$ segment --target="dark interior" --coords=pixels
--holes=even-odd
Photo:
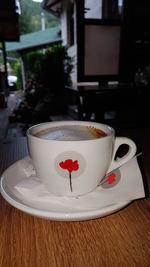
[[[49,120],[75,119],[83,120],[90,120],[102,122],[109,124],[117,128],[128,127],[150,127],[149,112],[149,107],[150,67],[150,18],[149,14],[150,8],[150,3],[147,1],[134,0],[132,1],[124,0],[121,9],[118,8],[118,1],[103,1],[102,19],[89,18],[85,18],[84,0],[77,1],[77,41],[78,45],[77,57],[78,67],[77,72],[78,78],[78,82],[98,82],[98,85],[78,86],[66,86],[64,91],[65,97],[56,93],[53,103],[53,110],[47,113],[45,117],[39,121],[19,121],[10,115],[9,120],[10,123],[21,123],[25,124],[25,130],[29,124]],[[119,31],[119,46],[117,46],[119,56],[117,60],[115,70],[110,73],[109,66],[109,62],[106,61],[105,73],[102,73],[100,68],[96,74],[92,73],[86,73],[85,66],[85,30],[86,26],[100,26],[100,31],[105,30],[112,30],[116,27]],[[7,99],[9,95],[7,76],[7,67],[5,41],[15,41],[19,40],[19,20],[13,0],[2,1],[0,12],[0,38],[4,59],[5,71],[0,73],[0,105],[1,111],[7,107]],[[73,34],[70,37],[70,46],[74,43]],[[73,22],[71,18],[69,27],[73,28]],[[63,109],[59,109],[61,102]],[[101,61],[100,56],[96,60]]]

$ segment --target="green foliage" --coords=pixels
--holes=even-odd
[[[17,89],[21,89],[22,87],[22,83],[21,68],[21,64],[19,61],[15,63],[13,67],[14,69],[14,73],[17,77],[17,81],[16,86],[17,84]]]
[[[2,57],[0,53],[0,71],[3,71],[4,65],[4,64],[3,55]]]
[[[22,6],[22,12],[20,16],[19,15],[19,20],[20,34],[24,34],[32,32],[32,26],[30,22],[29,24],[30,19],[30,15],[28,11],[29,10],[25,8],[25,10]]]
[[[60,20],[58,18],[51,14],[41,8],[40,3],[34,2],[31,0],[20,0],[21,11],[20,20],[20,34],[24,34],[41,30],[41,13],[44,13],[46,28],[57,26],[60,24]]]
[[[50,93],[59,93],[63,91],[65,85],[70,85],[71,81],[70,75],[73,68],[72,59],[72,58],[68,56],[66,47],[65,47],[60,44],[59,45],[55,45],[49,48],[45,53],[39,52],[32,52],[28,53],[26,58],[27,60],[27,64],[28,68],[27,73],[28,71],[28,79],[33,73],[37,82],[46,88],[48,88]]]
[[[44,56],[44,54],[40,51],[33,51],[26,54],[26,76],[28,80],[32,75],[37,76],[41,70],[41,66]]]

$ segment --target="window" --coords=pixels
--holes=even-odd
[[[84,0],[84,18],[87,19],[118,19],[120,16],[122,12],[123,0],[92,0],[94,1],[88,0]]]
[[[102,17],[102,0],[95,0],[93,1],[89,0],[85,0],[84,3],[84,17],[87,19],[101,19]]]

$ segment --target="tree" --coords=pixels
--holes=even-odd
[[[29,52],[26,56],[26,66],[27,76],[28,80],[33,74],[38,83],[45,87],[49,89],[50,93],[61,93],[66,85],[69,85],[71,82],[70,74],[71,74],[73,67],[73,59],[68,55],[66,47],[61,45],[62,44],[58,44],[56,45],[52,45],[54,46],[48,48],[44,54],[42,51],[37,51]]]
[[[26,62],[28,79],[28,83],[25,91],[24,98],[24,102],[21,103],[16,113],[16,117],[20,119],[22,122],[31,123],[36,123],[43,122],[49,120],[49,116],[53,115],[66,113],[69,100],[66,91],[65,86],[70,84],[71,80],[70,76],[73,66],[72,62],[72,58],[68,56],[67,52],[67,48],[59,44],[60,45],[55,45],[46,50],[44,54],[43,51],[37,51],[31,52],[26,55]]]
[[[45,18],[46,28],[56,26],[60,24],[60,20],[58,18],[51,14],[41,8],[40,4],[31,0],[20,0],[21,11],[20,20],[20,34],[24,34],[41,30],[41,13],[44,13]]]

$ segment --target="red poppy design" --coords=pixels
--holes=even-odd
[[[70,184],[71,193],[72,191],[72,186],[71,175],[72,171],[77,171],[79,168],[78,160],[73,161],[72,159],[67,159],[67,160],[60,162],[59,165],[61,168],[68,170],[69,174]]]
[[[116,179],[116,174],[114,173],[110,173],[112,174],[108,175],[107,179],[107,183],[110,184],[114,183],[116,181],[115,177]]]
[[[67,169],[69,173],[70,172],[75,171],[79,169],[78,161],[77,160],[73,161],[72,159],[68,159],[59,163],[60,167],[64,169]]]

